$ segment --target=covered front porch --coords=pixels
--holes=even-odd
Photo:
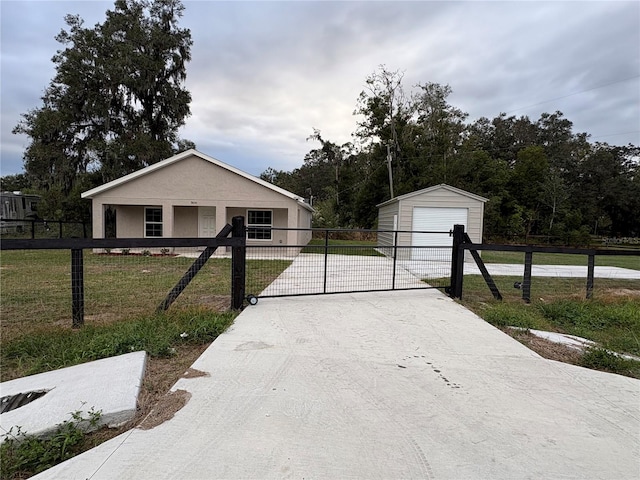
[[[247,244],[256,246],[293,245],[307,244],[311,236],[311,232],[296,231],[302,211],[295,208],[257,208],[229,205],[179,205],[169,204],[146,205],[122,204],[117,205],[109,204],[94,205],[94,217],[93,234],[94,238],[208,238],[215,237],[226,225],[231,223],[233,217],[244,216],[247,229]]]

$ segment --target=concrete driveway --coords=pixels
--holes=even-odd
[[[244,310],[229,331],[219,337],[192,366],[207,376],[181,379],[172,390],[188,392],[189,402],[170,420],[149,430],[133,429],[34,478],[41,479],[195,479],[234,478],[521,479],[559,478],[566,479],[640,479],[640,381],[543,359],[434,289],[268,299]]]

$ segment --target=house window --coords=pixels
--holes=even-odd
[[[268,210],[247,210],[247,239],[264,240],[272,240],[272,235],[271,231],[272,225],[272,211]]]
[[[162,237],[162,207],[145,207],[145,237]]]

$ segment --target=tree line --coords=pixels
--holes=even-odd
[[[640,236],[640,149],[636,146],[612,146],[601,142],[590,143],[586,133],[573,133],[571,122],[560,112],[544,113],[537,119],[500,114],[492,119],[483,117],[471,122],[467,122],[468,114],[447,102],[452,87],[429,82],[417,85],[407,92],[403,84],[403,73],[380,67],[365,80],[365,88],[357,100],[354,112],[359,120],[351,142],[340,145],[322,137],[321,131],[315,129],[309,139],[320,145],[307,153],[301,166],[291,171],[281,171],[270,168],[261,174],[262,178],[313,201],[316,226],[374,228],[377,220],[377,205],[391,198],[391,175],[394,197],[443,183],[489,198],[485,206],[485,236],[492,238],[528,237],[540,235],[572,243],[585,243],[590,235],[621,236]]]

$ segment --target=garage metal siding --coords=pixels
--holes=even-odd
[[[394,224],[394,215],[398,215],[399,206],[399,202],[394,202],[383,206],[379,208],[378,223],[378,230],[393,230]],[[378,235],[378,246],[393,246],[393,234],[381,232]]]

